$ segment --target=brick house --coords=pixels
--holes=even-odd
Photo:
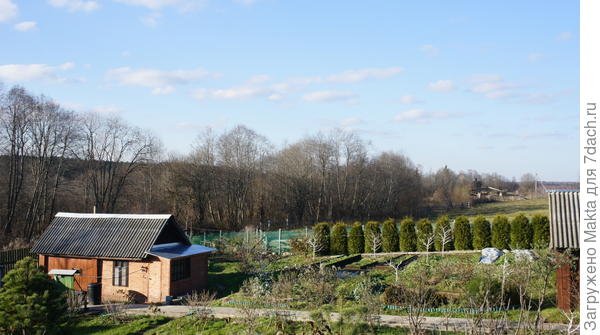
[[[49,226],[32,248],[32,252],[39,254],[39,263],[48,274],[74,290],[87,292],[89,285],[98,289],[101,301],[119,301],[130,299],[137,303],[154,302],[163,302],[169,297],[178,296],[207,287],[208,281],[208,256],[214,249],[199,245],[193,245],[177,224],[172,215],[96,214],[58,213]]]

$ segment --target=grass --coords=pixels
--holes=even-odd
[[[496,215],[504,215],[511,218],[521,213],[529,217],[537,214],[548,215],[548,200],[545,198],[534,199],[510,201],[480,204],[469,208],[452,210],[447,213],[450,217],[454,217],[464,215],[471,219],[479,215],[483,215],[489,220],[493,219]]]
[[[306,333],[307,334],[320,333],[318,328],[329,327],[336,333],[351,334],[360,334],[367,333],[368,327],[362,324],[357,325],[349,324],[340,325],[335,323],[321,322],[319,327],[312,323],[293,322],[275,317],[268,318],[264,317],[246,320],[240,319],[229,320],[223,319],[215,319],[199,320],[189,316],[173,319],[162,316],[147,316],[133,317],[119,323],[105,316],[88,317],[75,318],[69,328],[65,330],[65,334],[72,334],[107,335],[111,334],[120,335],[130,334],[151,335],[167,335],[171,334],[186,335],[202,334],[207,335],[223,335],[248,333],[250,325],[255,328],[253,333],[260,334],[276,334],[280,332],[286,334]],[[408,334],[408,329],[385,327],[377,327],[377,334],[389,335],[394,334]]]
[[[102,315],[95,317],[83,317],[73,320],[70,327],[64,332],[67,334],[77,335],[82,334],[107,335],[117,335],[142,334],[147,331],[172,321],[168,318],[163,316],[156,316],[148,317],[144,316],[128,318],[125,322],[116,322],[107,315]]]
[[[239,266],[239,262],[223,260],[211,259],[209,263],[208,283],[209,283],[208,287],[210,291],[216,292],[218,297],[222,297],[239,291],[242,284],[249,276],[249,275],[240,271]]]

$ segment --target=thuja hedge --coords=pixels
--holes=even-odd
[[[376,221],[370,221],[366,223],[364,231],[365,243],[365,253],[374,253],[381,252],[382,239],[380,227],[380,223]]]
[[[428,251],[437,251],[482,249],[490,246],[500,249],[514,249],[547,248],[549,243],[549,221],[547,216],[535,215],[530,219],[520,214],[511,220],[501,215],[495,217],[491,223],[483,216],[476,217],[471,224],[465,216],[458,216],[453,222],[446,216],[442,216],[437,219],[434,226],[428,219],[421,219],[416,224],[412,218],[406,218],[401,221],[399,229],[394,220],[390,218],[382,223],[375,221],[369,221],[364,225],[360,222],[355,222],[350,228],[345,224],[341,222],[336,223],[330,230],[330,225],[326,223],[319,223],[314,226],[313,230],[318,238],[319,247],[318,254],[323,255],[328,255],[368,253],[427,250],[427,241],[433,238],[434,242],[428,247]],[[446,242],[442,250],[442,235],[446,230]]]
[[[395,252],[399,251],[399,244],[398,229],[394,220],[392,219],[388,219],[383,222],[381,234],[382,234],[382,248],[383,252]]]
[[[317,246],[316,250],[318,255],[330,255],[330,231],[329,226],[326,222],[322,222],[316,224],[313,229],[315,240]]]
[[[428,219],[422,219],[417,222],[416,226],[417,242],[417,251],[434,251],[435,249],[432,238],[434,238],[433,227],[431,223]]]
[[[348,252],[348,247],[346,225],[343,223],[337,223],[331,228],[330,249],[330,253],[334,255],[347,254]]]
[[[471,225],[467,217],[463,216],[460,216],[455,219],[454,226],[454,245],[456,250],[469,250],[473,249],[472,238]]]
[[[519,214],[512,220],[510,225],[511,249],[529,249],[532,247],[533,237],[533,229],[531,224],[526,216]]]
[[[401,221],[400,226],[400,249],[403,251],[416,251],[417,246],[416,241],[417,237],[416,236],[415,224],[412,218],[406,218]]]
[[[477,216],[473,222],[473,249],[481,249],[492,246],[491,237],[491,226],[489,221],[483,216]]]
[[[494,218],[492,225],[492,247],[502,250],[510,248],[510,224],[508,218],[505,216],[499,215]]]
[[[365,249],[365,240],[362,225],[360,222],[355,222],[350,230],[348,238],[348,250],[349,254],[355,254],[364,253]]]

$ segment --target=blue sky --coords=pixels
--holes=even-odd
[[[37,94],[49,95],[66,107],[82,112],[93,111],[117,115],[156,134],[169,152],[186,153],[198,133],[208,125],[220,132],[241,123],[268,137],[277,148],[316,132],[340,128],[356,131],[371,143],[371,152],[394,151],[405,154],[426,171],[434,171],[446,165],[455,170],[475,169],[481,172],[495,172],[518,179],[525,172],[537,173],[542,180],[578,181],[579,9],[576,1],[296,1],[270,0],[221,1],[173,0],[0,0],[0,82],[7,86],[19,83]]]

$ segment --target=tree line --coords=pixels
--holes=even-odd
[[[467,217],[461,215],[452,221],[445,215],[439,217],[433,225],[429,219],[423,219],[416,221],[409,216],[398,223],[392,219],[386,219],[383,223],[376,221],[370,221],[365,224],[358,222],[350,225],[340,222],[334,224],[323,222],[316,224],[313,228],[312,237],[292,242],[292,248],[299,252],[309,253],[313,255],[335,255],[407,251],[422,251],[477,250],[489,247],[493,247],[501,250],[512,249],[543,249],[548,247],[550,240],[549,220],[547,216],[535,215],[529,218],[520,213],[511,220],[502,215],[496,216],[491,223],[483,216],[478,216],[471,223]]]
[[[66,109],[46,96],[35,96],[22,87],[0,88],[0,169],[4,172],[0,177],[0,235],[4,240],[19,237],[30,240],[40,234],[57,211],[91,212],[95,206],[96,212],[131,213],[173,213],[187,230],[211,228],[238,230],[247,225],[272,222],[274,227],[302,225],[320,221],[353,220],[379,220],[388,217],[421,217],[466,204],[470,200],[469,191],[475,177],[486,185],[508,190],[517,190],[520,184],[497,174],[481,174],[475,171],[455,172],[446,166],[436,171],[425,171],[404,155],[393,152],[373,153],[368,142],[354,132],[339,130],[307,136],[278,149],[265,137],[242,125],[219,133],[208,129],[197,136],[188,155],[166,156],[159,139],[150,132],[130,124],[116,116],[93,113],[77,113]]]

